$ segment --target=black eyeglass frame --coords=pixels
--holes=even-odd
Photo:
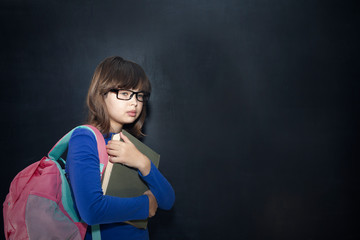
[[[109,92],[113,92],[117,94],[116,95],[117,99],[127,101],[131,100],[134,95],[136,96],[137,101],[142,102],[147,102],[149,100],[150,94],[150,93],[143,91],[136,92],[128,89],[110,89]],[[131,92],[131,94],[128,99],[124,99],[119,97],[118,95],[119,91],[121,91],[122,90]],[[140,93],[144,94],[143,99],[144,100],[140,100],[138,97],[138,93],[139,95]]]

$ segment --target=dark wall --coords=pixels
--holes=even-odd
[[[2,1],[0,6],[1,28],[1,132],[2,173],[1,178],[1,198],[3,202],[12,178],[24,167],[41,158],[61,136],[86,118],[85,98],[90,79],[97,64],[106,57],[116,55],[138,62],[148,74],[153,85],[150,113],[146,127],[146,143],[162,154],[160,169],[173,185],[176,192],[176,203],[172,211],[160,211],[150,223],[151,239],[359,239],[359,123],[359,5],[357,1],[234,0],[174,1],[164,0],[140,1]]]

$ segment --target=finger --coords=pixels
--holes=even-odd
[[[113,156],[109,156],[109,161],[112,163],[116,163],[116,160],[115,162],[116,158]]]
[[[116,149],[116,146],[111,144],[107,144],[109,145],[106,145],[106,149],[109,150],[109,149],[113,150]]]
[[[151,193],[151,192],[152,191],[148,190],[146,191],[145,191],[143,195],[147,195]]]
[[[112,142],[108,142],[108,145],[107,143],[106,148],[111,149],[117,149],[124,143],[119,141],[118,141],[114,141]]]
[[[120,131],[121,140],[122,138],[124,142],[127,143],[133,143],[127,138],[129,137],[127,137],[121,132]]]
[[[107,145],[121,145],[123,142],[116,140],[110,140],[112,141],[108,141]]]
[[[116,163],[116,158],[115,157],[111,157],[110,155],[109,160],[111,163]]]
[[[120,158],[115,156],[109,156],[109,161],[112,163],[118,163],[126,166],[126,164],[123,160],[123,159]]]
[[[116,150],[112,149],[107,149],[107,151],[108,155],[113,156],[120,156],[121,155],[121,151]]]

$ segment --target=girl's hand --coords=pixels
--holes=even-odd
[[[124,142],[119,141],[115,140],[109,141],[106,147],[107,148],[107,152],[109,156],[109,161],[113,163],[120,163],[130,167],[136,168],[141,172],[144,177],[149,174],[151,168],[151,164],[149,159],[137,149],[133,143],[122,133],[120,133],[120,137]]]
[[[143,194],[146,195],[147,195],[149,199],[149,218],[153,217],[153,215],[154,217],[157,210],[158,206],[157,201],[155,197],[151,191],[149,190],[148,190]]]

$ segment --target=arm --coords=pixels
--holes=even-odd
[[[67,171],[77,208],[82,219],[87,223],[91,225],[96,224],[119,222],[147,218],[149,214],[149,199],[146,195],[134,198],[121,198],[103,195],[100,176],[100,168],[96,140],[92,132],[86,129],[76,129],[70,139],[67,160]]]
[[[166,210],[167,210],[171,209],[175,201],[175,194],[173,189],[171,185],[166,179],[160,172],[152,162],[151,163],[151,168],[149,174],[145,176],[144,177],[140,171],[139,172],[139,173],[143,180],[146,181],[151,191],[154,195],[155,196],[158,203],[159,208]]]
[[[146,156],[140,152],[130,140],[126,136],[121,133],[121,137],[125,142],[115,141],[109,141],[107,147],[108,154],[110,155],[110,161],[120,163],[138,169],[139,174],[147,183],[151,191],[154,195],[157,201],[159,208],[167,210],[173,206],[175,200],[175,196],[173,188],[167,180]]]

